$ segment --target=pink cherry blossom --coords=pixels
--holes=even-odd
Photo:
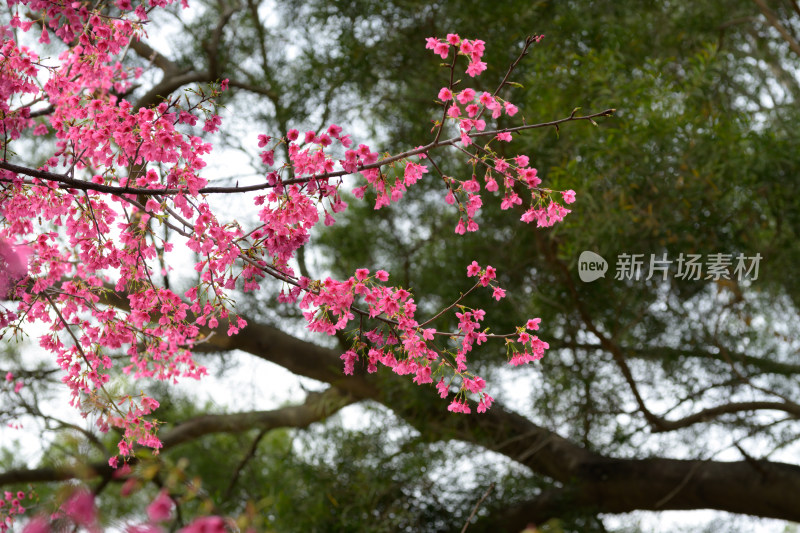
[[[474,99],[476,94],[472,88],[466,88],[459,93],[457,97],[459,103],[463,104],[467,104],[471,103]]]
[[[166,490],[162,490],[147,508],[147,514],[149,519],[153,522],[160,522],[168,520],[170,518],[174,504],[173,500],[169,496]]]
[[[529,319],[526,323],[526,329],[533,330],[538,330],[541,322],[541,318],[536,318],[532,319]]]
[[[214,133],[227,126],[226,111],[217,101],[228,79],[138,110],[119,94],[129,94],[141,72],[128,72],[118,63],[152,11],[170,2],[159,0],[134,8],[130,0],[115,0],[120,16],[102,17],[89,5],[49,3],[55,14],[30,13],[43,24],[42,42],[53,30],[65,52],[45,62],[7,35],[1,46],[0,96],[7,102],[45,101],[53,108],[47,124],[37,123],[24,111],[3,114],[2,125],[9,143],[26,135],[52,133],[56,148],[46,155],[41,169],[30,169],[28,174],[0,170],[6,193],[0,200],[0,298],[31,274],[14,295],[15,311],[0,308],[0,334],[14,321],[45,325],[39,344],[62,370],[70,404],[85,414],[91,412],[101,432],[119,431],[118,454],[107,461],[122,474],[126,461],[143,445],[159,452],[157,400],[134,390],[117,393],[105,385],[118,381],[200,379],[208,372],[191,353],[211,329],[238,335],[248,326],[233,305],[235,290],[254,291],[274,280],[279,302],[297,304],[309,331],[333,336],[352,331],[356,340],[340,355],[345,375],[355,373],[356,363],[375,373],[381,366],[420,385],[432,384],[444,399],[454,384],[450,411],[469,414],[471,402],[483,413],[493,404],[484,380],[468,372],[474,347],[492,340],[484,309],[471,309],[467,291],[488,289],[498,301],[506,292],[497,285],[495,268],[471,261],[462,297],[433,315],[422,317],[411,289],[389,285],[389,273],[378,264],[356,269],[349,279],[309,279],[296,273],[297,255],[321,224],[331,225],[347,207],[345,194],[350,186],[356,199],[374,196],[376,210],[400,201],[422,180],[443,183],[445,207],[458,214],[457,234],[479,231],[480,209],[491,200],[508,210],[544,198],[535,169],[527,169],[529,158],[509,151],[484,157],[491,137],[511,142],[511,132],[485,133],[504,110],[511,117],[518,109],[507,101],[467,87],[454,95],[455,81],[438,91],[450,120],[437,124],[439,144],[419,146],[394,154],[356,142],[337,124],[321,125],[314,131],[257,136],[260,183],[252,199],[257,219],[251,226],[212,208],[206,171],[212,147],[195,125],[202,120],[204,133]],[[445,60],[454,46],[451,81],[465,63],[471,77],[486,70],[484,41],[448,34],[446,39],[428,38],[425,46]],[[159,282],[182,257],[173,253],[173,243],[152,228],[167,226],[193,257],[193,286],[176,291]],[[86,529],[96,529],[97,515],[91,493],[79,490],[62,506],[65,518]],[[454,179],[438,174],[429,152],[459,143],[467,172]],[[526,333],[506,337],[514,346],[513,365],[541,359],[548,344]],[[170,518],[173,502],[164,491],[146,508],[150,524],[136,527],[143,532]],[[554,201],[521,215],[540,225],[553,225],[570,212]],[[216,516],[194,520],[184,531],[225,531],[225,521]],[[428,324],[445,313],[455,313],[455,330],[438,332]],[[123,305],[109,306],[104,302],[109,286],[122,295]],[[5,388],[19,393],[25,382],[8,373]],[[78,177],[87,189],[79,194],[63,187]],[[16,18],[11,27],[29,30],[33,22]],[[565,191],[564,203],[574,202],[574,191]],[[56,173],[67,167],[76,177]]]

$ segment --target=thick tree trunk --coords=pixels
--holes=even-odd
[[[347,377],[343,375],[339,351],[323,348],[291,336],[273,327],[248,321],[249,325],[238,335],[229,338],[222,330],[210,340],[214,348],[225,350],[239,349],[284,367],[296,374],[327,382],[356,397],[380,402],[431,439],[456,439],[475,444],[504,455],[540,474],[558,482],[563,488],[510,508],[493,518],[493,532],[499,533],[499,525],[509,531],[519,531],[529,523],[541,523],[550,518],[568,513],[623,513],[638,510],[669,510],[714,509],[763,517],[800,521],[800,466],[757,460],[730,462],[655,458],[643,459],[614,458],[591,452],[515,413],[511,412],[496,404],[485,414],[457,415],[450,414],[432,389],[409,386],[406,381],[395,376],[359,374]],[[393,401],[401,394],[405,399]]]

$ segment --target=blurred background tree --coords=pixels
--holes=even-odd
[[[131,478],[152,495],[165,485],[183,502],[177,523],[198,512],[224,512],[266,531],[458,531],[491,485],[468,531],[518,531],[533,523],[548,531],[598,531],[637,526],[634,511],[710,509],[799,522],[798,374],[797,280],[800,179],[798,80],[800,12],[795,1],[621,2],[330,0],[196,2],[197,16],[159,22],[178,29],[159,55],[164,77],[134,95],[142,105],[187,84],[229,76],[233,90],[226,103],[236,132],[219,140],[258,170],[256,150],[241,140],[253,131],[281,133],[292,127],[318,128],[331,122],[357,125],[371,145],[390,151],[429,142],[443,72],[423,45],[425,37],[454,33],[486,40],[489,69],[480,79],[481,89],[493,90],[527,34],[545,33],[512,78],[524,87],[501,94],[518,105],[528,124],[615,107],[617,114],[594,127],[571,125],[517,136],[506,153],[528,153],[546,188],[578,191],[578,201],[563,224],[542,230],[519,222],[521,210],[500,211],[495,202],[484,202],[477,238],[452,233],[459,214],[441,209],[445,188],[433,174],[392,207],[375,212],[370,201],[356,201],[302,253],[300,269],[312,276],[350,276],[357,267],[384,268],[418,297],[420,310],[432,310],[468,287],[464,272],[471,259],[495,267],[509,297],[498,304],[486,294],[471,295],[467,305],[493,310],[492,331],[505,332],[534,315],[542,318],[541,336],[552,348],[541,362],[509,372],[503,346],[487,343],[471,358],[501,404],[485,415],[453,417],[429,390],[398,382],[386,375],[343,378],[337,356],[343,349],[305,334],[293,310],[273,304],[276,290],[241,297],[254,325],[208,354],[211,366],[254,356],[277,363],[294,373],[330,384],[331,389],[269,413],[298,409],[306,418],[254,416],[236,425],[179,396],[160,410],[167,435],[207,419],[211,431],[196,430],[157,457],[142,458]],[[23,476],[24,472],[54,472],[88,480],[104,501],[112,523],[136,512],[109,487],[110,472],[77,464],[104,462],[100,449],[113,447],[113,438],[87,448],[87,435],[55,438],[40,465],[20,465],[7,445],[0,482],[60,481]],[[676,269],[680,254],[761,256],[757,279],[680,279]],[[610,262],[607,276],[589,284],[579,280],[577,259],[583,250],[595,251]],[[618,256],[643,253],[643,275],[637,280],[614,280]],[[471,170],[456,153],[435,160],[445,173],[463,179]],[[673,261],[669,276],[646,279],[651,255]],[[151,62],[156,43],[134,45],[140,63]],[[707,527],[738,529],[740,517]],[[443,315],[436,328],[454,328],[453,317]],[[23,409],[38,417],[34,396]]]

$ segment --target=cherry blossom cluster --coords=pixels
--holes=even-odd
[[[17,517],[25,513],[26,509],[22,504],[26,499],[32,502],[36,500],[36,495],[32,490],[27,493],[23,491],[12,492],[8,491],[4,491],[2,498],[0,498],[0,533],[4,533],[12,527]]]
[[[458,331],[455,335],[439,332],[433,328],[426,328],[415,319],[417,306],[410,292],[401,288],[387,287],[378,282],[388,282],[388,273],[380,269],[372,277],[367,269],[360,269],[346,282],[353,299],[357,297],[368,306],[370,318],[382,318],[382,325],[369,330],[359,328],[352,338],[353,348],[342,354],[345,374],[353,374],[356,362],[362,360],[366,363],[368,373],[376,372],[379,364],[386,366],[399,375],[413,375],[413,382],[420,385],[432,383],[441,374],[440,384],[446,379],[451,381],[457,376],[461,378],[461,394],[474,393],[480,396],[481,406],[488,407],[493,399],[484,392],[485,380],[467,373],[466,356],[477,340],[478,345],[486,340],[486,332],[477,332],[478,322],[472,322],[473,312],[455,313],[459,320]],[[330,333],[342,328],[353,315],[348,310],[353,306],[351,300],[334,312],[339,319],[335,325],[328,317],[326,304],[319,305],[311,318],[325,323]],[[455,352],[435,344],[436,336],[461,338],[461,343]],[[479,309],[474,316],[481,320],[486,313]],[[324,298],[311,298],[316,303]]]
[[[469,371],[468,360],[475,348],[492,339],[505,340],[510,365],[516,366],[540,359],[549,345],[534,335],[541,321],[536,317],[510,334],[492,334],[485,325],[486,311],[467,306],[466,298],[474,289],[487,289],[498,302],[507,293],[498,285],[495,268],[473,262],[466,268],[475,285],[428,320],[417,317],[417,302],[409,290],[389,284],[389,272],[360,268],[347,280],[314,280],[295,274],[292,261],[320,222],[331,225],[348,204],[342,199],[345,175],[359,180],[351,193],[360,200],[369,189],[376,193],[375,210],[400,201],[409,189],[436,172],[446,187],[445,202],[460,210],[456,233],[477,232],[482,188],[499,198],[501,210],[523,206],[522,190],[531,194],[520,220],[547,227],[564,219],[576,192],[546,190],[527,156],[500,157],[494,147],[530,125],[502,129],[497,123],[514,117],[520,109],[500,96],[506,80],[493,92],[458,87],[452,75],[460,58],[467,61],[466,73],[473,79],[487,69],[484,42],[449,34],[445,39],[427,38],[426,47],[445,60],[453,48],[450,83],[437,94],[444,109],[432,142],[395,155],[383,154],[353,140],[336,123],[318,131],[289,130],[281,136],[257,135],[264,183],[250,187],[212,187],[202,173],[212,147],[201,135],[218,131],[223,121],[215,99],[228,88],[228,79],[169,98],[152,107],[135,109],[125,96],[143,71],[124,67],[121,61],[132,39],[138,39],[150,10],[167,5],[170,0],[151,0],[134,6],[131,0],[116,0],[113,6],[49,0],[10,0],[11,25],[0,27],[0,142],[4,165],[12,160],[14,141],[25,135],[54,134],[56,148],[38,169],[0,168],[0,300],[15,299],[15,310],[0,307],[0,337],[26,323],[40,322],[49,329],[39,340],[63,371],[62,382],[71,391],[70,403],[85,415],[93,414],[100,432],[119,427],[123,436],[109,465],[122,471],[138,445],[159,450],[157,400],[146,395],[111,392],[120,376],[167,381],[201,378],[208,372],[193,359],[192,348],[216,334],[237,335],[248,323],[234,311],[236,290],[253,291],[269,277],[284,284],[278,301],[298,303],[311,332],[349,335],[352,345],[341,357],[345,374],[354,374],[359,364],[372,374],[382,365],[420,385],[432,384],[443,399],[454,393],[447,410],[470,414],[472,402],[482,414],[494,403],[485,380]],[[64,520],[91,531],[99,529],[93,496],[79,490],[51,518],[33,518],[24,531],[50,532],[52,520]],[[233,193],[258,190],[256,227],[244,227],[235,220],[221,220],[208,201],[209,192]],[[172,259],[184,248],[194,252],[197,282],[184,292],[175,292],[166,281]],[[14,31],[28,32],[40,26],[39,43],[49,43],[53,33],[64,51],[48,62],[14,40]],[[473,169],[468,177],[443,176],[433,159],[434,150],[457,149]],[[163,491],[148,508],[148,523],[129,530],[157,532],[171,516],[173,501]],[[224,519],[204,516],[182,531],[225,531]],[[438,331],[430,325],[450,311],[458,323],[454,331]],[[6,499],[6,519],[22,513],[21,497]],[[25,383],[9,372],[3,386],[18,395]],[[450,139],[441,138],[446,126],[457,133]],[[282,145],[288,158],[281,162],[276,154]]]
[[[353,347],[341,356],[345,374],[354,374],[356,361],[365,361],[368,373],[376,372],[380,363],[399,375],[414,375],[413,382],[420,385],[434,382],[439,377],[436,387],[443,399],[447,396],[454,381],[461,380],[455,398],[448,408],[451,412],[469,413],[468,394],[478,395],[478,412],[485,412],[492,404],[493,398],[485,392],[486,380],[467,372],[467,355],[476,344],[480,345],[496,335],[490,334],[488,328],[481,330],[480,326],[486,315],[485,310],[468,308],[456,302],[447,309],[457,308],[455,315],[458,320],[457,332],[448,333],[425,327],[431,320],[421,324],[415,319],[416,305],[410,292],[401,288],[386,287],[380,283],[388,281],[389,274],[381,269],[371,276],[367,269],[358,269],[355,275],[342,284],[329,279],[317,290],[308,292],[300,306],[309,310],[304,313],[312,331],[321,331],[332,335],[346,327],[348,321],[353,319],[353,302],[357,300],[367,305],[369,318],[381,318],[381,326],[366,331],[361,326],[352,337]],[[474,260],[467,270],[468,277],[477,276],[480,280],[464,296],[479,286],[490,288],[498,301],[505,296],[505,291],[496,284],[496,270],[488,265],[484,270]],[[518,341],[525,353],[533,342],[540,358],[547,347],[546,343],[535,343],[528,336],[519,335]],[[459,343],[453,348],[435,343],[436,337],[458,339]],[[538,329],[540,318],[529,320],[528,326]],[[519,351],[508,335],[501,335],[511,347]],[[518,358],[510,361],[513,365],[521,364]],[[334,298],[333,293],[347,294]]]
[[[364,180],[352,190],[358,200],[371,188],[376,193],[376,210],[395,202],[436,167],[429,153],[450,146],[464,153],[473,171],[468,179],[440,176],[447,188],[446,203],[459,205],[458,234],[478,230],[477,215],[483,204],[478,167],[484,169],[483,188],[497,194],[503,184],[502,210],[522,205],[518,185],[531,191],[531,205],[521,219],[542,226],[558,222],[569,212],[545,189],[525,154],[507,160],[496,155],[491,143],[512,141],[511,131],[493,130],[486,122],[517,115],[517,107],[494,93],[449,85],[438,92],[445,111],[433,142],[396,155],[382,154],[352,140],[337,124],[320,131],[289,130],[283,136],[257,135],[265,183],[247,190],[264,190],[255,199],[259,224],[245,229],[236,221],[221,221],[208,202],[209,183],[201,174],[212,148],[197,129],[213,134],[223,123],[214,99],[227,89],[228,80],[166,100],[153,107],[135,109],[123,96],[141,71],[124,69],[119,59],[150,9],[124,0],[115,2],[123,16],[107,17],[82,5],[32,0],[18,3],[41,15],[42,42],[49,40],[48,27],[67,47],[55,65],[44,67],[35,53],[16,44],[13,34],[0,28],[0,108],[6,148],[24,132],[55,134],[57,148],[42,167],[26,173],[0,169],[0,262],[7,268],[0,289],[4,297],[13,286],[20,307],[0,314],[0,328],[23,322],[42,322],[50,328],[39,341],[64,371],[62,382],[71,390],[71,404],[86,414],[95,412],[99,430],[122,429],[119,454],[108,461],[115,468],[140,445],[158,450],[157,421],[151,417],[159,402],[145,395],[111,394],[109,384],[120,375],[168,381],[201,378],[207,371],[193,359],[192,348],[219,330],[232,336],[248,325],[235,311],[235,290],[254,291],[266,277],[284,283],[279,301],[298,303],[311,331],[332,335],[360,322],[351,335],[353,346],[342,355],[345,373],[353,373],[358,362],[374,373],[381,364],[421,385],[434,383],[443,398],[455,387],[450,412],[470,412],[468,401],[477,401],[481,413],[493,404],[483,379],[468,372],[467,357],[474,347],[496,336],[506,340],[513,365],[539,359],[548,345],[526,331],[538,328],[538,318],[511,335],[492,335],[483,327],[486,311],[467,307],[462,298],[426,322],[416,318],[417,304],[408,290],[387,285],[388,272],[359,269],[349,280],[313,280],[296,275],[291,263],[320,221],[329,226],[347,206],[341,195],[345,175]],[[485,43],[449,34],[445,40],[429,38],[426,45],[445,60],[454,47],[453,70],[459,57],[467,59],[467,73],[473,78],[485,70]],[[199,282],[181,294],[163,283],[176,244],[161,231],[165,229],[199,257],[193,266]],[[474,287],[490,288],[497,301],[505,296],[493,268],[471,263],[466,274],[479,278]],[[426,326],[451,309],[459,323],[455,332],[441,332]],[[32,118],[31,107],[40,100],[51,105],[46,120]],[[453,139],[439,140],[447,120],[459,131]],[[32,28],[15,14],[10,26],[27,32]],[[276,161],[276,148],[285,144],[288,161]],[[575,192],[563,191],[563,203],[574,202]],[[166,1],[150,1],[150,8],[166,5]]]
[[[17,138],[21,128],[32,127],[34,136],[53,129],[57,140],[55,153],[39,171],[66,168],[68,177],[82,169],[102,169],[84,183],[100,186],[136,187],[148,190],[175,188],[178,193],[165,198],[150,194],[144,206],[133,196],[119,194],[108,196],[96,189],[87,189],[83,195],[59,186],[57,182],[34,177],[31,181],[6,170],[0,171],[4,183],[0,195],[0,260],[3,264],[2,291],[5,296],[11,283],[29,273],[30,285],[18,296],[22,302],[16,313],[4,310],[0,319],[5,327],[10,320],[44,321],[52,331],[40,338],[40,345],[52,352],[65,373],[62,380],[72,391],[71,403],[85,412],[98,412],[97,425],[105,432],[111,425],[125,429],[119,452],[127,456],[135,444],[158,447],[154,423],[145,419],[159,403],[143,395],[117,398],[105,391],[115,365],[108,351],[127,351],[131,364],[122,370],[131,375],[165,380],[180,377],[200,378],[206,370],[195,363],[189,350],[202,325],[215,323],[217,316],[229,318],[227,309],[217,305],[227,297],[215,289],[226,280],[219,275],[238,257],[239,249],[231,243],[242,234],[233,226],[221,227],[205,202],[194,202],[206,181],[198,175],[212,146],[179,125],[189,128],[205,116],[204,131],[213,131],[221,120],[213,111],[213,98],[227,87],[224,80],[207,95],[202,91],[193,99],[165,101],[153,109],[133,109],[129,102],[114,95],[127,91],[129,74],[113,57],[121,53],[135,33],[136,24],[121,17],[107,18],[82,13],[86,7],[37,2],[43,20],[64,22],[56,33],[60,39],[73,41],[76,19],[82,32],[77,43],[59,56],[60,66],[43,68],[33,52],[17,47],[10,35],[3,32],[0,82],[6,140]],[[199,265],[203,282],[183,298],[168,289],[154,285],[154,262],[173,246],[154,237],[153,223],[168,223],[168,217],[177,221],[176,230],[189,237],[188,247],[213,258]],[[34,126],[24,96],[47,100],[52,108],[47,122]],[[27,32],[31,27],[14,16],[11,25]],[[122,306],[108,306],[108,297],[122,295]],[[28,240],[27,248],[9,244],[20,237]],[[231,318],[232,331],[244,326],[242,319]],[[33,81],[37,75],[46,75],[41,91]],[[150,162],[168,170],[162,174],[145,166]],[[146,19],[142,5],[135,16]],[[126,177],[118,170],[127,167]]]
[[[18,102],[27,95],[36,95],[39,91],[35,78],[37,71],[35,64],[39,59],[36,53],[24,46],[20,46],[13,40],[5,38],[0,49],[0,95],[0,130],[4,133],[4,137],[12,140],[19,138],[22,132],[32,124],[30,116],[30,107],[17,107]],[[0,139],[0,147],[4,146],[7,141]],[[0,34],[5,33],[0,26]]]
[[[482,187],[477,178],[478,166],[484,167],[484,186],[487,192],[495,193],[499,191],[498,179],[502,182],[504,193],[500,208],[505,210],[522,204],[523,200],[515,190],[517,184],[531,191],[530,205],[520,219],[528,224],[536,219],[537,227],[547,227],[561,221],[570,211],[551,196],[552,190],[540,188],[541,180],[537,175],[537,169],[529,166],[530,160],[527,155],[519,155],[510,159],[500,158],[492,148],[491,141],[510,142],[514,139],[512,133],[506,130],[497,130],[487,143],[481,145],[477,143],[487,128],[487,121],[480,117],[489,112],[493,121],[503,116],[512,117],[520,111],[517,106],[495,94],[468,87],[456,92],[452,85],[439,89],[438,98],[445,107],[444,119],[452,122],[457,126],[463,151],[469,155],[473,170],[471,178],[463,180],[442,176],[448,189],[445,199],[448,204],[458,203],[460,217],[454,232],[460,234],[477,231],[479,226],[474,217],[483,203],[478,193]],[[484,68],[475,67],[484,49],[482,41],[470,41],[449,33],[446,40],[428,38],[427,47],[444,58],[448,57],[450,45],[459,47],[458,54],[470,57],[469,75],[475,76]],[[563,201],[568,204],[575,201],[575,191],[563,191]],[[543,36],[534,39],[539,42]]]
[[[485,50],[485,42],[477,39],[474,40],[462,39],[456,34],[448,34],[445,40],[430,37],[426,39],[426,49],[432,50],[443,59],[448,58],[450,46],[453,46],[457,51],[457,55],[462,55],[467,57],[469,61],[466,72],[469,76],[474,77],[486,70],[487,66],[481,59]]]
[[[6,373],[4,380],[6,385],[13,386],[13,393],[18,394],[22,390],[25,384],[23,380],[21,379],[15,381],[15,375],[10,371]]]

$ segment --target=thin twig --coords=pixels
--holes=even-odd
[[[492,482],[486,491],[474,507],[471,513],[463,527],[460,533],[465,533],[468,527],[470,522],[477,512],[480,506],[488,496],[495,486],[495,482]]]

